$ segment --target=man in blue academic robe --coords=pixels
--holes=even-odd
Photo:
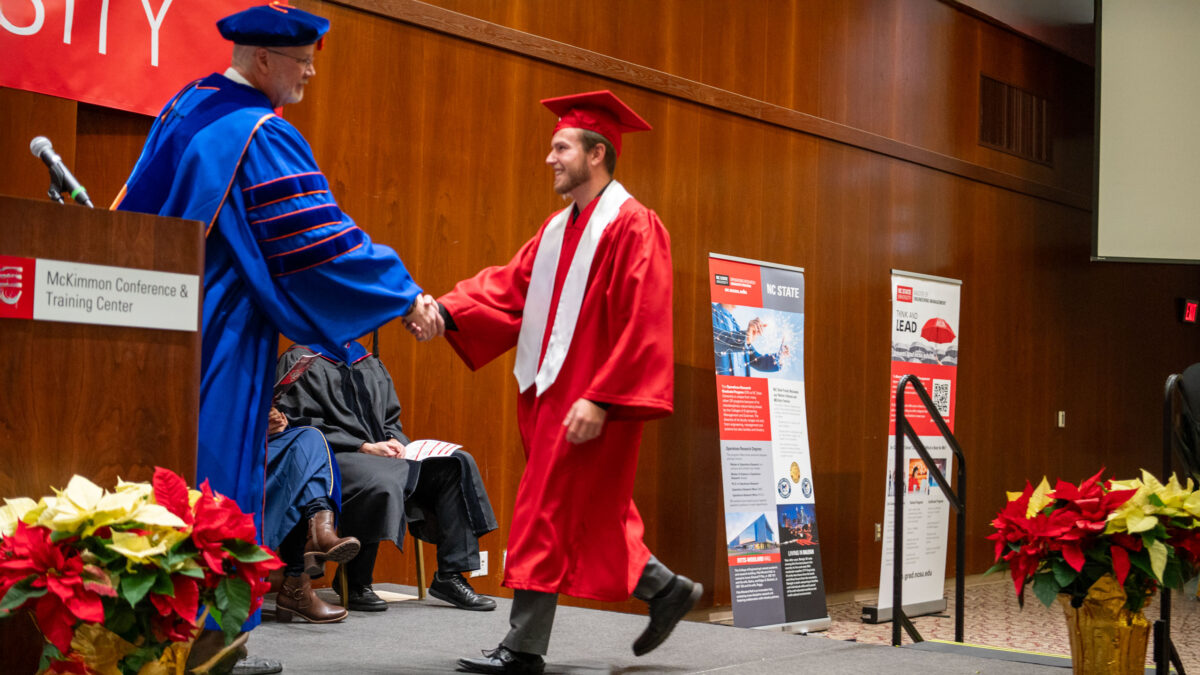
[[[319,344],[336,354],[349,341],[397,317],[422,341],[441,334],[441,319],[392,248],[375,244],[338,206],[306,140],[274,111],[301,99],[308,80],[314,75],[313,56],[329,26],[328,20],[276,2],[230,15],[216,24],[223,37],[234,42],[231,68],[191,83],[170,100],[154,123],[141,156],[112,208],[200,220],[206,227],[199,434],[197,476],[262,521],[266,464],[266,432],[279,332],[301,344]],[[245,628],[258,624],[257,614]]]

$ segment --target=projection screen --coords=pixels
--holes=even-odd
[[[1155,262],[1200,263],[1200,0],[1097,0],[1097,143],[1093,259]]]

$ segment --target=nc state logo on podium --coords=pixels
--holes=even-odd
[[[0,256],[0,318],[33,319],[33,290],[35,267],[35,259],[10,256]]]

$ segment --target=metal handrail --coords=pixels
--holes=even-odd
[[[907,631],[914,642],[924,641],[904,612],[902,603],[903,517],[904,477],[907,472],[904,467],[904,438],[908,437],[936,481],[939,488],[956,511],[956,573],[955,642],[963,643],[965,582],[966,478],[965,460],[959,444],[916,375],[907,374],[900,379],[896,391],[895,450],[893,480],[894,510],[893,527],[893,607],[892,646],[901,645],[901,625]],[[955,493],[932,459],[905,416],[905,390],[910,384],[953,452],[957,466],[956,475],[959,492]]]
[[[1171,609],[1171,590],[1163,586],[1160,604],[1160,618],[1155,624],[1154,639],[1154,658],[1156,675],[1168,675],[1173,662],[1179,675],[1186,675],[1178,654],[1170,637]],[[1171,473],[1175,438],[1174,423],[1178,414],[1174,404],[1176,391],[1183,395],[1179,382],[1180,374],[1168,375],[1164,389],[1162,479],[1166,480]]]

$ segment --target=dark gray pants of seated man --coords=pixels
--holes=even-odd
[[[515,590],[510,616],[510,630],[501,644],[513,651],[542,655],[546,656],[557,605],[557,593],[522,590]],[[651,554],[632,596],[647,602],[666,587],[676,575]]]

